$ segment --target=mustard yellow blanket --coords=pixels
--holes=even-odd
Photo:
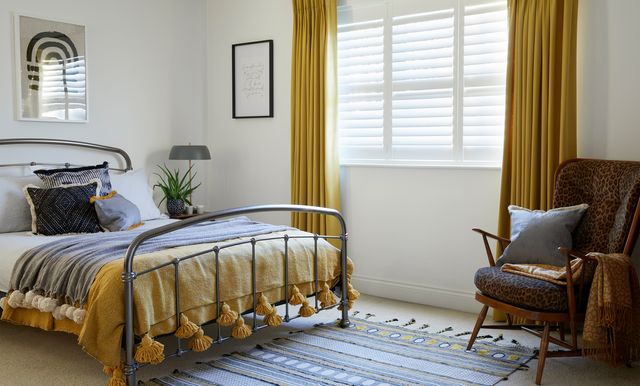
[[[123,258],[106,264],[99,272],[91,288],[87,304],[87,314],[81,326],[68,319],[55,320],[50,313],[44,313],[34,309],[12,308],[5,303],[2,320],[48,330],[68,332],[78,335],[78,342],[86,352],[107,366],[115,367],[121,364],[121,345],[124,328],[124,289],[121,277],[123,270]],[[174,269],[171,265],[137,278],[134,283],[135,318],[133,331],[140,336],[148,333],[152,336],[172,333],[176,330],[174,284]],[[215,294],[215,255],[211,253],[180,263],[180,310],[193,322],[200,324],[216,319]],[[252,308],[251,245],[246,244],[222,250],[220,254],[220,299],[240,313]],[[273,303],[284,300],[284,244],[282,240],[270,240],[256,243],[256,255],[257,291],[262,292]],[[297,286],[304,295],[313,294],[314,274],[313,239],[289,239],[289,284]],[[321,288],[325,283],[331,286],[338,282],[341,271],[339,250],[321,239],[318,244],[318,278]],[[176,248],[135,256],[134,269],[138,272],[190,254],[212,248],[214,244],[201,244]],[[291,236],[310,234],[300,231],[286,231]],[[285,232],[279,232],[255,238],[283,236]],[[348,275],[352,273],[352,264],[349,260]]]
[[[567,271],[565,266],[556,266],[544,264],[518,264],[506,263],[501,266],[502,271],[529,277],[546,281],[559,285],[567,285]],[[583,259],[575,259],[571,261],[571,276],[574,282],[577,282],[582,273],[583,265]]]

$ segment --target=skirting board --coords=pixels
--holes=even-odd
[[[426,286],[412,283],[398,282],[379,278],[357,275],[353,275],[352,279],[352,283],[356,289],[365,294],[409,302],[474,313],[478,313],[481,308],[481,304],[474,300],[474,292],[469,292]]]

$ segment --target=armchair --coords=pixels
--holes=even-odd
[[[479,229],[472,229],[482,236],[489,263],[488,267],[480,268],[475,274],[476,300],[483,304],[466,349],[471,349],[481,328],[521,328],[541,338],[535,384],[540,385],[546,357],[579,356],[583,353],[578,346],[578,324],[584,321],[584,315],[591,278],[596,261],[585,255],[589,252],[622,253],[630,255],[635,244],[640,213],[640,162],[585,159],[574,159],[561,164],[556,171],[553,202],[553,208],[572,206],[585,203],[590,206],[573,234],[573,248],[567,246],[559,248],[565,258],[567,272],[571,271],[571,259],[583,259],[584,268],[576,283],[571,274],[567,275],[567,284],[562,286],[534,278],[503,272],[496,265],[489,239],[496,240],[504,250],[510,240]],[[507,326],[501,325],[482,326],[490,306],[507,314]],[[543,328],[542,332],[535,330],[538,326],[514,325],[512,315],[530,320],[541,322]],[[566,350],[548,351],[549,342],[557,344]],[[571,337],[570,341],[565,340],[565,325],[569,326]],[[550,335],[552,328],[560,333],[558,338]]]

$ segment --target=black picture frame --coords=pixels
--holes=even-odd
[[[232,119],[253,118],[274,118],[273,95],[273,40],[261,40],[232,45]]]

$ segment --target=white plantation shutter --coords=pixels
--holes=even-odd
[[[506,0],[443,0],[425,1],[403,0],[370,1],[346,0],[346,5],[339,7],[338,44],[339,125],[341,158],[343,163],[372,163],[499,164],[502,154],[507,39]]]
[[[338,26],[338,51],[339,63],[338,74],[339,96],[339,108],[338,121],[340,137],[341,154],[343,158],[382,158],[384,146],[383,134],[384,76],[384,28],[382,19],[378,19],[367,22],[346,24]]]
[[[405,16],[394,17],[392,31],[392,131],[392,159],[449,160],[453,158],[453,141],[454,41],[454,9],[448,9],[441,11]]]
[[[471,161],[501,161],[503,142],[504,128],[505,88],[508,36],[507,13],[505,3],[495,3],[464,7],[464,42],[463,117],[463,159]]]
[[[52,118],[63,119],[84,119],[86,112],[86,73],[85,59],[82,57],[72,59],[54,60],[45,61],[42,66],[40,81],[41,96],[40,103],[40,110],[43,116]],[[69,111],[69,116],[65,116],[66,111]]]

